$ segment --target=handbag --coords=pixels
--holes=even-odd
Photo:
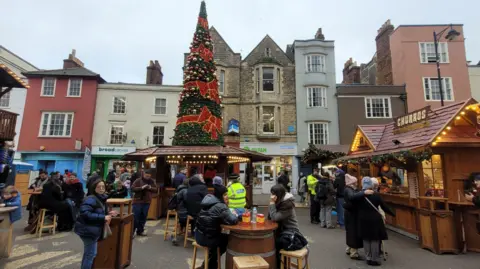
[[[308,242],[301,233],[300,233],[296,231],[283,231],[280,235],[278,239],[279,241],[280,249],[283,249],[287,251],[293,251],[303,249],[308,243]]]
[[[108,223],[105,223],[104,226],[102,238],[103,240],[107,238],[111,235],[112,235],[112,232],[110,227]]]

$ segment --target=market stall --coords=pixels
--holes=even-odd
[[[412,238],[419,239],[423,248],[429,249],[436,253],[450,252],[455,253],[466,250],[480,252],[480,232],[477,228],[480,222],[480,212],[473,208],[473,204],[466,201],[465,196],[469,174],[480,171],[477,158],[480,146],[480,106],[473,98],[466,101],[432,110],[427,107],[397,118],[391,124],[381,125],[358,126],[348,155],[336,161],[357,168],[359,182],[362,176],[376,177],[380,183],[380,191],[383,198],[396,211],[396,217],[386,217],[389,228]]]

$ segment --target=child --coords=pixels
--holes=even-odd
[[[16,207],[18,208],[9,213],[11,223],[12,223],[21,219],[22,217],[22,213],[21,200],[20,193],[16,190],[14,186],[8,186],[3,190],[3,194],[2,194],[4,201],[0,206],[1,207]]]

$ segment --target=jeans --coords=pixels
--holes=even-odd
[[[336,206],[337,214],[337,220],[338,224],[342,227],[344,227],[345,224],[344,219],[344,210],[343,206],[344,202],[344,198],[342,197],[337,197],[337,208]]]
[[[94,238],[80,237],[84,244],[84,251],[82,260],[81,265],[81,269],[89,269],[93,268],[93,263],[95,258],[97,254],[97,244],[98,238]]]
[[[321,204],[320,215],[320,225],[323,227],[330,227],[332,226],[331,221],[332,217],[331,215],[332,209],[332,205],[325,205]]]
[[[310,196],[310,213],[311,221],[319,221],[319,217],[320,207],[319,203],[314,200],[315,196],[316,195],[309,194]]]
[[[144,232],[144,229],[150,205],[149,203],[135,203],[137,204],[133,204],[134,222],[134,230],[135,228],[137,234],[140,234]]]

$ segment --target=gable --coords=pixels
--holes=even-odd
[[[355,135],[350,148],[350,154],[353,154],[357,152],[362,152],[371,151],[375,150],[373,145],[366,135],[364,134],[360,128],[357,128]]]
[[[238,66],[241,60],[241,56],[239,53],[235,53],[232,49],[216,29],[212,26],[209,31],[210,33],[214,48],[213,52],[215,61],[217,62],[217,65],[226,66]]]
[[[287,55],[273,39],[266,35],[262,40],[245,58],[242,62],[246,62],[249,65],[254,65],[259,63],[272,62],[276,63],[282,66],[287,66],[293,64],[291,60]],[[266,55],[266,50],[269,50],[270,56]]]

